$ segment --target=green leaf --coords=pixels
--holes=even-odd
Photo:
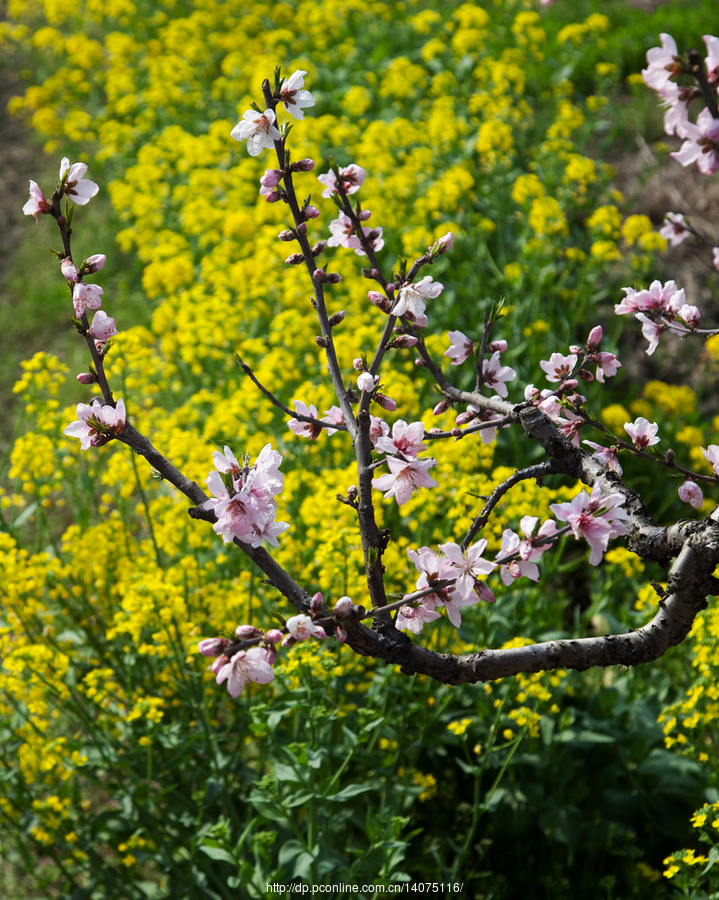
[[[335,794],[323,798],[327,801],[336,802],[344,802],[358,795],[375,789],[374,785],[368,785],[354,784],[348,786]]]
[[[229,852],[220,847],[212,846],[209,844],[203,844],[198,848],[209,857],[215,860],[227,862],[236,866],[236,860]]]

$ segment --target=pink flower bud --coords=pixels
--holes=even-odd
[[[317,268],[314,272],[312,276],[314,282],[319,284],[326,283],[327,277],[325,270],[321,268]]]
[[[353,501],[357,498],[358,493],[356,485],[351,485],[347,490],[347,498]]]
[[[312,598],[310,604],[310,611],[314,614],[318,614],[322,610],[323,606],[323,597],[321,592],[317,592]]]
[[[360,211],[359,216],[360,221],[364,221],[368,220],[371,216],[372,215],[371,211],[367,210],[364,210]]]
[[[303,222],[298,225],[296,230],[299,235],[306,235],[307,231],[307,226],[305,222]]]
[[[328,344],[327,340],[322,336],[315,336],[314,340],[317,345],[322,348],[327,348]]]
[[[265,633],[264,640],[272,644],[277,644],[281,642],[283,638],[283,635],[281,631],[277,629],[272,629]]]
[[[427,366],[426,365],[426,361],[420,358],[416,358],[414,361],[414,365],[419,368]]]
[[[377,377],[372,375],[368,372],[362,372],[357,379],[357,385],[360,390],[366,393],[370,393],[373,391],[378,379]]]
[[[694,509],[701,509],[703,504],[703,495],[701,489],[694,481],[687,479],[680,487],[678,491],[679,498],[684,502],[689,503]]]
[[[246,640],[261,637],[264,633],[259,629],[250,625],[241,625],[236,627],[235,634],[242,640]]]
[[[294,253],[289,256],[285,259],[285,263],[289,265],[297,265],[301,264],[304,260],[303,254],[299,253]]]
[[[458,414],[455,419],[455,425],[460,426],[467,424],[472,421],[475,417],[475,413],[468,411]]]
[[[487,347],[487,351],[492,354],[496,352],[502,353],[506,351],[508,346],[506,340],[491,341]]]
[[[86,274],[92,274],[103,269],[106,262],[106,256],[103,254],[96,254],[87,258],[82,265],[83,273]]]
[[[328,282],[331,284],[336,284],[342,281],[342,276],[337,273],[330,273],[327,278]]]
[[[577,345],[570,345],[570,353],[577,355],[581,354],[583,352],[583,348]]]
[[[344,319],[347,311],[343,310],[330,316],[329,321],[330,326],[334,327],[340,324]]]
[[[312,251],[313,257],[320,255],[326,249],[327,243],[325,240],[321,240],[312,246]]]
[[[217,658],[209,668],[214,674],[218,674],[219,670],[230,661],[224,654],[219,655]]]
[[[452,435],[457,437],[461,436],[462,433],[460,428],[454,428],[450,430]]]
[[[284,648],[289,648],[293,646],[297,642],[294,637],[290,634],[285,634],[280,645]]]
[[[441,434],[443,430],[437,427],[433,427],[428,430],[428,433],[435,434]]]
[[[355,358],[353,361],[353,367],[356,371],[360,372],[364,371],[364,364],[362,358]]]
[[[337,601],[333,610],[334,617],[340,619],[347,615],[354,607],[350,597],[344,596]]]
[[[282,170],[267,170],[260,179],[261,186],[267,189],[276,187],[282,179],[283,175]]]
[[[106,342],[110,338],[117,335],[117,331],[114,319],[108,316],[100,309],[94,316],[92,324],[87,333],[97,341]]]
[[[446,400],[441,400],[433,409],[433,415],[439,415],[447,411],[450,407],[450,403]]]
[[[384,295],[378,292],[370,291],[368,295],[369,300],[382,311],[389,314],[392,305],[390,300]]]
[[[388,292],[392,292],[396,290],[397,286],[395,282],[389,282],[387,285],[386,289]]]
[[[265,198],[268,203],[274,203],[281,199],[282,193],[278,191],[272,191],[266,195]]]
[[[270,666],[274,665],[278,655],[278,652],[276,646],[272,646],[265,649],[265,657],[267,662]]]
[[[286,242],[292,241],[296,239],[296,234],[291,230],[282,230],[278,235],[279,240]]]
[[[565,390],[572,390],[578,387],[578,380],[574,378],[563,381],[562,386]]]
[[[327,635],[323,627],[318,625],[314,626],[313,636],[318,639],[327,639]]]
[[[594,379],[594,375],[588,370],[583,368],[578,371],[579,380],[580,379],[585,382],[592,382]]]
[[[430,248],[430,252],[434,255],[441,255],[447,252],[452,247],[454,239],[453,232],[449,232],[443,236]]]
[[[77,282],[78,278],[78,272],[71,259],[66,258],[61,261],[61,271],[63,275],[68,281]]]
[[[413,336],[404,334],[396,338],[392,343],[393,348],[407,349],[415,346],[418,342],[418,338]]]
[[[314,168],[315,164],[314,160],[309,158],[305,158],[293,164],[293,168],[297,171],[304,172],[309,172]]]
[[[336,639],[341,643],[346,642],[347,638],[347,632],[345,628],[340,625],[337,625],[334,634]]]
[[[311,219],[315,218],[319,216],[319,210],[315,206],[309,205],[304,207],[302,212],[306,218]]]
[[[230,643],[228,639],[217,637],[214,638],[204,639],[198,643],[198,651],[203,655],[209,657],[218,657]]]
[[[380,274],[379,270],[374,268],[373,269],[363,268],[362,267],[361,272],[364,277],[371,280],[378,280]]]
[[[78,382],[84,385],[89,385],[94,383],[98,380],[95,375],[91,373],[81,373],[76,376]]]
[[[377,392],[374,398],[378,405],[387,410],[392,411],[396,410],[396,402],[389,397],[381,393]]]
[[[603,331],[601,326],[595,326],[590,332],[587,342],[587,349],[591,351],[597,348],[602,339]]]

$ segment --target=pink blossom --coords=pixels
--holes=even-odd
[[[348,247],[350,246],[348,242],[353,235],[353,223],[351,218],[344,213],[340,211],[337,218],[330,223],[329,228],[332,236],[327,241],[328,246],[335,247],[339,246]]]
[[[281,170],[270,169],[266,171],[260,179],[261,188],[259,192],[261,196],[266,196],[269,201],[269,196],[276,193],[275,189],[284,176]]]
[[[322,427],[310,422],[305,422],[295,418],[291,418],[288,422],[288,426],[293,433],[300,437],[307,437],[314,441],[322,433]],[[308,408],[304,401],[293,400],[295,411],[300,415],[317,419],[317,411],[315,406],[311,404]]]
[[[684,87],[670,81],[658,92],[662,102],[661,106],[665,109],[664,120],[664,132],[670,135],[675,134],[681,138],[686,138],[688,134],[687,129],[689,108],[694,99],[702,95],[697,87]]]
[[[120,398],[114,406],[101,404],[100,399],[94,399],[91,405],[79,403],[76,410],[77,420],[66,427],[63,432],[68,436],[80,439],[82,451],[92,446],[101,446],[124,431],[126,420],[126,415],[124,401]]]
[[[351,195],[358,191],[365,178],[365,170],[356,164],[352,164],[346,167],[338,169],[340,177],[340,184],[346,195]],[[318,176],[318,179],[325,187],[322,194],[323,198],[329,198],[338,191],[337,179],[333,170],[328,173]]]
[[[88,167],[83,163],[77,163],[70,165],[68,158],[63,158],[60,167],[59,176],[63,186],[63,191],[74,204],[85,205],[98,193],[99,187],[96,183],[83,179]]]
[[[398,630],[402,630],[406,629],[415,634],[419,634],[422,631],[424,624],[434,621],[441,617],[439,613],[435,611],[435,605],[433,601],[426,596],[418,606],[403,606],[399,609],[395,625]]]
[[[447,333],[450,341],[450,348],[443,353],[452,359],[452,365],[458,365],[465,361],[473,352],[475,344],[465,335],[460,331],[452,331]]]
[[[635,316],[642,324],[642,333],[649,345],[646,351],[646,355],[652,355],[655,351],[662,333],[666,330],[666,326],[661,326],[656,324],[643,313],[639,313]]]
[[[596,372],[597,382],[604,383],[605,377],[610,377],[616,374],[618,368],[623,365],[614,354],[602,351],[591,354],[589,361],[593,362],[597,365]]]
[[[595,451],[592,455],[599,463],[609,470],[621,476],[623,471],[621,466],[618,461],[618,447],[614,446],[607,448],[592,441],[584,440],[583,443],[591,447]]]
[[[383,436],[379,437],[375,445],[378,452],[400,454],[406,459],[416,458],[419,453],[427,449],[425,445],[421,442],[425,432],[423,422],[415,422],[409,425],[404,420],[398,420],[392,425],[392,438]]]
[[[36,182],[29,180],[29,198],[22,208],[24,214],[34,216],[39,225],[39,215],[49,213],[52,209],[52,204],[45,199],[39,187]]]
[[[504,558],[519,551],[521,541],[519,536],[510,529],[505,529],[502,535],[501,550],[497,555],[496,559],[501,565],[501,578],[506,587],[511,585],[516,578],[527,577],[531,580],[539,581],[539,569],[535,563],[520,557],[501,564]]]
[[[115,324],[115,320],[107,315],[104,311],[100,309],[95,314],[91,325],[87,333],[97,341],[104,342],[118,334]]]
[[[420,632],[425,621],[433,620],[437,616],[430,616],[426,613],[433,611],[438,604],[444,604],[450,621],[457,627],[462,624],[460,608],[476,604],[481,599],[494,603],[494,596],[483,582],[475,582],[466,600],[453,583],[444,588],[437,588],[435,592],[425,596],[421,601],[425,611],[417,613],[414,617],[405,615],[414,625],[403,625],[416,633]],[[445,580],[455,581],[457,572],[450,559],[440,556],[427,547],[421,547],[418,552],[408,549],[408,556],[420,573],[416,586],[419,591]],[[420,622],[415,622],[416,615],[420,615]]]
[[[325,416],[321,421],[335,424],[339,426],[344,425],[343,413],[340,408],[336,406],[332,406],[330,410],[325,410]],[[326,431],[328,436],[336,433],[337,428],[327,428]]]
[[[701,450],[705,458],[711,465],[715,475],[719,476],[719,445],[712,445],[710,444],[706,450],[702,446]]]
[[[382,418],[370,415],[370,423],[369,436],[372,443],[375,448],[379,439],[391,433],[389,426]]]
[[[341,619],[347,616],[355,607],[350,597],[344,596],[338,600],[333,609],[333,616],[338,619]]]
[[[689,236],[690,232],[684,228],[685,220],[683,215],[669,212],[665,215],[666,224],[660,229],[659,234],[669,240],[672,246],[677,246]]]
[[[233,698],[238,697],[248,680],[260,684],[270,683],[274,678],[274,673],[267,659],[267,653],[265,649],[257,647],[253,647],[245,651],[240,651],[232,656],[231,660],[220,668],[216,676],[216,681],[219,685],[226,680],[228,692]]]
[[[491,574],[496,564],[481,557],[487,545],[487,539],[480,539],[463,553],[460,547],[452,541],[439,545],[439,549],[444,553],[450,562],[452,573],[456,576],[455,589],[465,600],[475,591],[477,581],[480,575]]]
[[[696,126],[688,121],[684,127],[686,140],[679,151],[669,154],[684,166],[696,162],[700,172],[707,175],[711,175],[719,171],[719,119],[714,119],[707,107],[698,115]]]
[[[243,119],[231,130],[231,135],[236,141],[248,140],[248,153],[252,156],[258,156],[263,149],[273,149],[275,141],[279,141],[282,137],[279,131],[275,126],[276,117],[273,110],[267,108],[264,113],[253,110],[248,110],[243,115]]]
[[[602,494],[599,479],[594,485],[590,496],[584,490],[570,502],[549,505],[556,518],[569,524],[576,538],[584,538],[590,546],[591,550],[589,561],[591,565],[598,565],[608,544],[609,539],[626,534],[626,527],[622,521],[628,518],[626,511],[620,508],[625,499],[623,494],[617,492],[606,495]]]
[[[408,501],[415,490],[424,487],[430,488],[438,486],[437,482],[428,474],[428,469],[437,465],[436,460],[431,458],[424,460],[414,459],[410,461],[402,460],[395,457],[386,457],[390,472],[372,480],[372,486],[381,491],[385,491],[385,499],[394,496],[399,506]]]
[[[73,291],[73,304],[77,318],[82,316],[86,309],[99,309],[101,306],[104,289],[98,285],[81,282],[77,282],[74,286]]]
[[[303,614],[299,614],[288,619],[286,624],[289,632],[296,641],[302,641],[312,636],[321,639],[326,639],[327,635],[322,627],[314,623],[310,617]]]
[[[678,56],[676,41],[668,34],[660,33],[661,48],[651,48],[646,54],[648,68],[642,71],[642,77],[647,85],[657,91],[662,89],[667,82],[680,68],[674,58]]]
[[[426,301],[438,297],[444,288],[443,284],[433,281],[432,276],[426,276],[419,282],[405,286],[400,289],[397,302],[391,314],[398,317],[404,315],[419,328],[427,327],[428,320],[425,315]]]
[[[516,376],[516,371],[510,367],[500,365],[500,352],[498,351],[493,354],[489,360],[483,360],[482,377],[483,385],[488,387],[494,389],[501,398],[505,398],[509,395],[505,382],[512,381]]]
[[[658,430],[658,424],[649,422],[645,417],[638,417],[634,423],[625,423],[624,428],[629,435],[637,449],[643,450],[661,441],[657,436]]]
[[[308,72],[299,70],[293,73],[289,79],[284,79],[280,88],[280,101],[284,104],[285,108],[295,119],[304,120],[304,114],[303,109],[314,106],[315,101],[310,92],[304,89],[304,77]]]
[[[378,391],[374,395],[374,399],[377,404],[384,409],[390,411],[396,411],[396,402],[388,396]]]
[[[525,536],[519,544],[519,556],[523,561],[536,562],[551,546],[551,542],[543,543],[543,541],[554,536],[557,532],[556,523],[552,519],[545,521],[537,531],[538,517],[524,516],[520,521],[520,529]]]
[[[697,484],[692,480],[686,479],[678,490],[678,495],[681,500],[688,503],[695,509],[701,509],[703,504],[703,495],[701,490]]]
[[[558,353],[552,353],[548,361],[540,360],[540,367],[545,371],[547,380],[551,382],[558,382],[570,377],[577,363],[577,356],[574,354],[564,356]]]
[[[715,268],[719,269],[719,247],[712,247],[713,259],[713,264]]]

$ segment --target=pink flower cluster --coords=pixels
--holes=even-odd
[[[679,290],[673,280],[663,284],[656,279],[648,289],[637,291],[630,287],[622,288],[626,295],[620,303],[615,305],[615,314],[619,315],[633,313],[642,324],[642,333],[649,343],[646,353],[651,356],[656,349],[661,336],[666,330],[681,335],[686,335],[698,327],[701,316],[697,307],[686,303],[684,288]]]
[[[700,112],[695,125],[688,120],[689,107],[693,100],[701,97],[701,90],[697,87],[684,87],[671,80],[681,74],[689,74],[678,54],[676,42],[669,34],[660,34],[661,46],[650,49],[646,54],[648,66],[642,73],[645,83],[657,92],[665,108],[664,126],[666,134],[674,134],[686,140],[680,150],[670,154],[685,167],[696,161],[700,172],[711,175],[719,170],[719,120],[715,119],[707,108]],[[715,90],[719,85],[719,38],[705,34],[703,38],[708,52],[705,63],[708,82]]]
[[[380,419],[374,419],[370,427],[370,437],[377,451],[389,454],[386,459],[390,472],[372,480],[372,487],[385,492],[385,498],[394,497],[399,505],[406,503],[416,489],[436,487],[438,483],[428,474],[428,470],[437,465],[436,460],[431,458],[420,460],[416,457],[427,448],[421,441],[424,435],[424,426],[420,421],[409,425],[403,420],[396,421],[392,428],[392,437],[389,436],[389,427]]]
[[[501,578],[504,585],[509,586],[518,577],[526,577],[534,581],[539,580],[539,571],[536,562],[551,545],[550,539],[557,533],[556,523],[552,520],[547,520],[538,528],[539,517],[525,516],[520,521],[520,528],[524,538],[510,529],[505,529],[502,536],[501,551],[496,557],[497,563],[501,565]],[[503,563],[504,558],[517,553],[515,558]]]
[[[356,193],[364,181],[365,177],[365,170],[361,167],[355,164],[342,168],[338,168],[339,178],[339,185],[347,196]],[[318,176],[318,180],[324,185],[324,189],[322,193],[322,197],[327,198],[331,198],[333,194],[338,193],[338,182],[334,170]]]
[[[481,558],[488,541],[481,539],[464,554],[458,545],[451,542],[438,546],[443,554],[438,554],[427,547],[420,547],[419,552],[409,549],[408,555],[420,574],[416,586],[420,591],[445,581],[451,583],[424,596],[419,602],[400,607],[395,626],[400,630],[407,629],[416,634],[421,632],[425,623],[439,619],[440,613],[436,610],[444,606],[450,621],[458,628],[461,624],[461,608],[474,605],[481,600],[494,603],[494,595],[478,577],[494,571],[495,563]]]
[[[212,454],[216,470],[211,472],[205,480],[213,496],[201,506],[214,511],[217,519],[213,527],[216,533],[221,536],[226,544],[236,539],[258,548],[264,541],[278,547],[277,536],[289,528],[289,524],[275,521],[277,506],[274,498],[282,492],[284,476],[278,470],[283,457],[268,444],[260,453],[254,465],[250,466],[247,459],[240,462],[226,445],[224,455],[216,451]]]

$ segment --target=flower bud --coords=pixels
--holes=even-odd
[[[391,309],[391,301],[383,294],[371,290],[368,294],[369,300],[382,311],[386,313],[389,313]]]
[[[297,265],[301,264],[304,260],[303,254],[299,253],[294,253],[289,256],[285,259],[285,263],[289,265]]]
[[[356,485],[351,485],[347,490],[347,497],[351,502],[357,499],[358,493]]]
[[[439,415],[447,411],[450,407],[450,403],[446,400],[441,400],[433,409],[433,415]]]
[[[362,268],[361,271],[363,277],[373,280],[377,280],[379,276],[379,270],[375,269]]]
[[[310,604],[310,612],[315,615],[319,614],[323,607],[323,597],[321,592],[317,592],[312,598]]]
[[[328,344],[327,340],[322,336],[315,336],[314,340],[317,345],[322,348],[327,348]]]
[[[373,391],[378,379],[377,377],[372,375],[368,372],[362,372],[357,379],[357,385],[360,390],[366,393],[370,393]]]
[[[353,361],[353,367],[356,371],[360,372],[364,371],[364,361],[360,358],[355,358]]]
[[[506,351],[508,346],[506,340],[498,340],[490,343],[487,347],[488,354],[489,353],[499,352],[502,353]]]
[[[296,230],[299,235],[306,235],[307,231],[307,226],[305,222],[301,222],[297,227]]]
[[[435,255],[441,255],[447,252],[452,246],[454,240],[454,236],[452,232],[448,232],[447,234],[438,239],[438,240],[429,250]]]
[[[283,175],[283,171],[274,169],[272,170],[267,170],[259,180],[263,188],[273,188],[277,186],[282,179]]]
[[[666,451],[665,456],[667,462],[671,463],[674,461],[675,455],[675,451],[671,448]]]
[[[313,273],[312,277],[314,282],[320,284],[327,282],[327,276],[325,270],[321,268],[317,268]]]
[[[314,168],[315,164],[314,160],[309,158],[305,158],[293,164],[292,167],[295,171],[302,172],[309,172]]]
[[[371,216],[372,215],[371,211],[367,210],[361,210],[359,214],[359,217],[360,221],[364,221],[368,220]]]
[[[268,203],[274,203],[281,199],[282,193],[278,191],[271,191],[269,194],[265,195],[265,198]]]
[[[396,402],[389,397],[381,393],[377,392],[374,397],[374,398],[378,405],[387,410],[392,411],[396,410]]]
[[[304,207],[302,211],[305,218],[310,219],[315,218],[319,216],[319,210],[315,206],[309,205]]]
[[[333,610],[333,614],[335,618],[340,619],[344,618],[354,607],[350,597],[344,596],[337,601]]]
[[[603,331],[601,326],[595,326],[590,332],[587,341],[587,349],[591,351],[595,350],[598,346],[602,339]]]
[[[472,421],[475,417],[475,413],[468,411],[458,414],[455,419],[455,424],[458,426],[465,425]]]
[[[106,262],[106,256],[103,254],[96,254],[87,258],[84,262],[81,268],[82,268],[84,274],[92,274],[102,269]]]
[[[396,290],[397,286],[395,282],[389,282],[387,285],[386,289],[388,292],[392,292]]]
[[[343,310],[330,316],[329,321],[330,326],[334,327],[340,324],[344,319],[347,311]]]
[[[342,276],[337,273],[330,273],[327,277],[328,282],[331,284],[336,284],[342,281]]]
[[[84,385],[89,385],[95,383],[97,380],[96,376],[92,373],[81,373],[76,376],[78,382]]]
[[[569,349],[571,354],[579,355],[583,353],[583,348],[582,348],[577,345],[570,345]]]
[[[428,433],[435,434],[441,434],[443,430],[437,427],[433,427],[428,430]]]
[[[347,630],[340,625],[337,625],[334,634],[336,639],[341,643],[346,642],[347,638]]]
[[[460,428],[455,428],[451,429],[451,434],[456,437],[460,437],[462,434],[462,432]]]
[[[276,644],[281,642],[283,638],[282,632],[278,629],[271,629],[264,635],[264,640],[272,644]]]
[[[594,375],[588,370],[583,368],[578,371],[579,380],[580,379],[585,382],[592,382],[594,379]]]
[[[71,259],[67,258],[61,260],[61,271],[64,277],[69,281],[74,282],[78,282],[78,272]]]
[[[393,340],[391,346],[395,348],[406,349],[413,347],[418,343],[418,338],[407,334],[403,334]]]
[[[278,235],[279,240],[287,242],[292,241],[296,239],[296,233],[291,230],[282,230]]]
[[[426,365],[425,360],[424,360],[420,358],[416,358],[414,361],[414,365],[419,368],[427,366]]]
[[[313,632],[313,636],[318,639],[322,640],[323,639],[327,639],[327,635],[323,627],[316,624]]]
[[[230,640],[216,636],[215,638],[204,639],[198,642],[198,651],[203,655],[209,657],[217,657],[221,655],[226,647],[230,644]]]
[[[326,249],[327,243],[324,239],[314,244],[312,248],[312,255],[315,257],[322,253]]]
[[[278,655],[278,652],[276,646],[272,646],[266,649],[266,660],[270,666],[274,665]]]
[[[575,389],[578,385],[577,379],[573,378],[572,379],[568,379],[562,382],[562,386],[564,390],[571,390]]]
[[[217,674],[221,668],[225,665],[231,661],[226,657],[223,652],[214,662],[208,669],[215,674]]]
[[[285,634],[280,645],[284,648],[289,648],[293,646],[297,642],[294,637],[290,634]]]
[[[235,634],[242,640],[247,640],[263,636],[263,632],[259,629],[250,625],[241,625],[236,627]]]

